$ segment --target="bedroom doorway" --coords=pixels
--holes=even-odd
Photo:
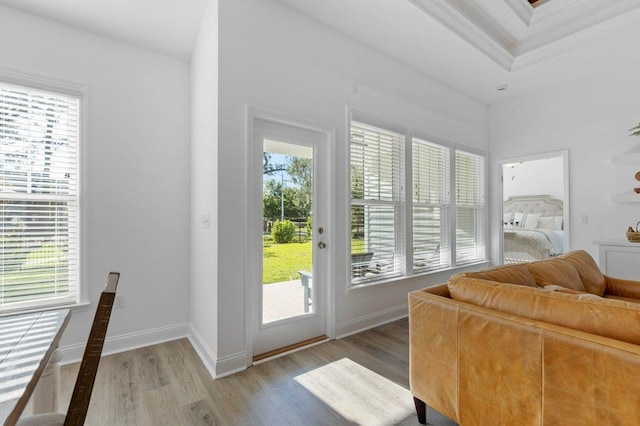
[[[557,256],[569,250],[569,184],[568,151],[560,151],[504,160],[499,162],[502,186],[501,245],[502,264],[513,264],[545,259]]]

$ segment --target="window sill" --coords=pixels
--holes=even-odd
[[[474,262],[447,268],[435,269],[408,276],[397,276],[382,280],[355,284],[356,285],[349,285],[348,292],[357,292],[365,290],[395,285],[401,282],[406,282],[414,279],[418,279],[443,273],[450,273],[452,274],[462,272],[467,269],[482,267],[487,267],[491,264],[490,260],[486,260],[482,261]]]
[[[54,305],[43,307],[36,307],[25,309],[20,309],[12,310],[0,313],[0,317],[15,315],[26,314],[35,312],[52,311],[52,310],[69,309],[73,312],[78,311],[86,310],[87,307],[91,305],[91,301],[82,301],[77,303],[68,303],[64,304]]]

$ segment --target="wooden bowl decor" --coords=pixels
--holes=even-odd
[[[638,227],[640,226],[640,222],[636,223],[636,227],[635,231],[631,225],[628,229],[626,233],[627,238],[629,242],[640,243],[640,231]]]
[[[635,179],[638,181],[640,181],[640,171],[639,171],[635,173]],[[640,187],[635,187],[637,188],[634,188],[635,193],[640,194]]]

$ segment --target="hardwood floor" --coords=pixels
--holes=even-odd
[[[246,371],[213,381],[188,341],[184,339],[105,357],[101,361],[86,425],[418,425],[409,388],[408,369],[408,321],[404,319],[339,340],[328,342],[251,367]],[[67,406],[78,369],[78,363],[61,368],[61,409]],[[435,426],[456,425],[452,421],[429,409],[428,423]]]

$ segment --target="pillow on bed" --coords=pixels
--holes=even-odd
[[[540,217],[538,223],[537,228],[549,230],[554,230],[555,228],[555,218],[553,217]]]
[[[513,222],[515,226],[520,227],[522,227],[524,222],[524,217],[525,217],[524,213],[520,212],[515,212],[514,214],[514,218]]]
[[[562,230],[563,228],[563,217],[561,216],[554,216],[554,226],[553,230]]]
[[[524,223],[523,227],[529,229],[533,229],[537,227],[540,218],[540,214],[536,214],[530,213],[525,216]]]
[[[514,213],[512,212],[510,213],[505,213],[503,216],[503,224],[506,225],[512,225],[514,220]]]

